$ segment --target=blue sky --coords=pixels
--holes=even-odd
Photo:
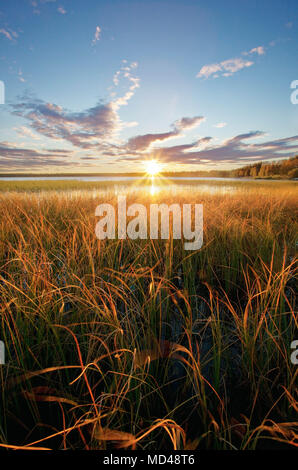
[[[162,0],[158,1],[92,0],[0,0],[0,79],[5,83],[5,104],[0,106],[0,171],[62,172],[117,172],[143,170],[143,160],[158,159],[170,170],[230,169],[255,161],[276,159],[294,155],[298,150],[298,107],[290,102],[290,83],[298,77],[297,58],[298,5],[296,0],[236,1]]]

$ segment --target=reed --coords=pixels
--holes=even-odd
[[[6,365],[0,366],[1,394],[0,446],[9,448],[96,449],[119,447],[153,450],[166,449],[248,449],[290,447],[298,447],[297,422],[297,366],[290,362],[290,343],[297,338],[297,311],[295,301],[297,218],[297,192],[295,183],[242,183],[235,192],[220,194],[201,192],[199,186],[179,192],[179,203],[202,203],[204,207],[204,244],[198,252],[186,252],[181,240],[98,240],[95,236],[95,206],[101,202],[117,203],[114,188],[93,194],[94,185],[56,186],[62,183],[0,183],[0,309],[1,337],[6,346]],[[132,191],[127,195],[128,203],[177,202],[177,193],[166,189],[154,196]],[[69,189],[79,190],[74,195]]]

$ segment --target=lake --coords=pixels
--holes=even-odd
[[[167,177],[160,175],[152,177],[148,176],[139,177],[135,176],[105,175],[101,176],[10,176],[0,177],[0,182],[6,183],[8,187],[2,190],[15,191],[33,191],[41,194],[45,191],[54,190],[62,191],[66,193],[71,197],[76,197],[83,193],[81,191],[87,192],[93,197],[97,197],[99,192],[113,192],[117,194],[141,191],[151,196],[157,195],[162,191],[177,193],[185,190],[189,191],[198,190],[203,193],[214,194],[233,194],[238,191],[243,189],[248,190],[263,185],[268,188],[274,185],[275,189],[286,180],[256,180],[248,178],[197,177]],[[32,187],[29,185],[32,181]]]
[[[27,176],[13,177],[0,177],[0,181],[60,181],[64,180],[69,181],[74,181],[107,182],[111,181],[112,182],[136,181],[140,180],[140,177],[118,176],[67,176],[63,177],[55,176],[46,176],[42,177],[36,176]],[[177,181],[240,181],[251,181],[251,178],[241,178],[241,180],[238,178],[204,177],[170,177],[166,179]],[[158,177],[153,178],[158,180]]]

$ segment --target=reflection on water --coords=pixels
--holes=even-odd
[[[153,196],[157,193],[158,187],[156,186],[152,183],[150,189],[150,195]]]
[[[129,182],[138,181],[141,179],[138,177],[122,176],[16,176],[18,177],[10,176],[4,176],[6,177],[1,176],[0,181],[69,181],[102,182]],[[208,177],[172,177],[168,180],[173,181],[227,181],[239,181],[238,178],[209,177]],[[167,179],[161,176],[157,177],[152,176],[151,178],[157,178],[163,180]],[[250,181],[250,178],[242,178],[241,181]]]
[[[170,193],[176,196],[183,192],[194,193],[203,193],[212,195],[217,194],[234,194],[244,189],[248,190],[256,184],[265,185],[271,182],[260,180],[253,180],[246,178],[237,179],[239,178],[177,177],[167,178],[161,175],[156,176],[144,177],[115,176],[73,177],[0,177],[0,181],[36,181],[49,181],[48,185],[39,184],[35,193],[41,197],[50,191],[53,192],[59,191],[59,193],[71,198],[79,198],[83,196],[88,196],[94,198],[98,198],[100,194],[107,194],[112,195],[141,193],[150,197],[154,198],[162,193]],[[51,184],[50,181],[62,182],[60,184]],[[282,182],[281,180],[275,182],[275,186]],[[27,191],[27,185],[21,191]],[[75,183],[70,185],[69,181],[73,181]],[[14,192],[14,187],[10,189]],[[30,193],[30,184],[28,190]],[[65,180],[65,188],[63,183]]]
[[[131,191],[141,191],[151,195],[149,196],[155,196],[162,191],[169,191],[173,194],[177,194],[177,192],[181,192],[185,191],[190,192],[195,190],[200,192],[212,194],[221,194],[234,193],[237,191],[237,187],[228,185],[221,185],[221,186],[214,184],[215,185],[205,184],[207,185],[201,184],[197,186],[185,184],[180,184],[176,185],[172,184],[167,186],[161,185],[153,181],[150,186],[148,185],[141,187],[134,187],[128,188],[122,185],[122,192],[128,193]]]
[[[150,195],[153,196],[154,196],[160,191],[161,187],[156,183],[155,178],[153,175],[151,178]]]
[[[237,191],[237,186],[233,186],[228,184],[218,184],[215,180],[213,185],[210,179],[207,184],[203,184],[201,179],[198,185],[195,184],[196,178],[182,179],[181,180],[175,179],[168,180],[165,178],[151,176],[151,178],[143,181],[142,184],[136,185],[121,185],[118,192],[124,193],[137,192],[141,191],[153,197],[158,195],[161,191],[166,192],[170,192],[174,194],[185,191],[189,192],[193,190],[211,194],[215,194],[219,193],[222,194],[233,193]]]

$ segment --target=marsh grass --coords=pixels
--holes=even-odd
[[[113,191],[118,188],[130,188],[134,190],[137,188],[141,189],[146,185],[151,185],[152,179],[146,176],[137,180],[122,180],[115,181],[107,179],[106,181],[83,181],[78,179],[68,180],[8,180],[0,180],[0,192],[3,193],[7,192],[34,193],[53,191],[61,193],[75,191],[91,193],[95,191],[101,193],[104,191]],[[253,179],[244,183],[239,179],[224,179],[220,180],[212,179],[185,179],[175,180],[157,176],[154,180],[156,184],[166,187],[171,187],[173,193],[173,188],[179,190],[179,186],[184,185],[197,190],[205,186],[210,188],[215,187],[223,189],[226,188],[232,188],[245,192],[253,190],[261,191],[270,189],[271,193],[282,190],[293,191],[297,186],[297,182],[283,180],[272,182]]]
[[[1,446],[10,448],[93,449],[120,447],[153,450],[166,449],[244,449],[288,447],[297,446],[297,367],[290,362],[290,344],[297,336],[297,313],[295,303],[296,248],[297,238],[297,196],[295,183],[250,183],[239,187],[236,193],[222,195],[201,193],[199,187],[179,193],[179,202],[204,203],[204,245],[198,252],[184,251],[181,240],[98,240],[95,236],[95,206],[101,202],[117,202],[113,190],[91,196],[87,189],[72,196],[55,188],[39,182],[38,188],[20,183],[18,188],[3,186],[0,196],[0,253],[1,339],[5,342],[7,364],[0,367],[1,386],[0,435]],[[163,191],[150,199],[148,195],[130,192],[127,203],[177,202],[177,192]]]

